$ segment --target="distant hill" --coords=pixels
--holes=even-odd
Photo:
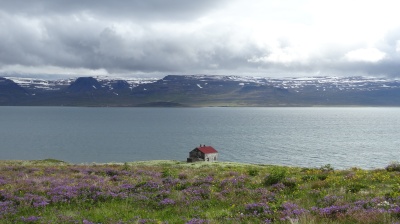
[[[18,102],[30,95],[29,94],[28,91],[17,84],[13,81],[5,78],[0,77],[0,105],[13,105],[18,104]]]
[[[74,82],[69,85],[66,91],[70,93],[91,93],[100,91],[104,88],[103,87],[95,78],[91,77],[79,77],[81,78],[77,78]]]
[[[153,106],[166,107],[199,106],[400,106],[400,82],[396,80],[391,80],[379,78],[351,77],[321,77],[287,78],[278,79],[234,76],[224,76],[202,75],[186,76],[168,75],[161,79],[121,79],[102,77],[82,77],[75,80],[70,79],[60,80],[52,80],[17,78],[0,78],[0,105],[75,106]]]

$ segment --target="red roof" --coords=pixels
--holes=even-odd
[[[213,147],[209,146],[200,146],[202,147],[197,147],[197,149],[205,154],[214,153],[218,153]]]

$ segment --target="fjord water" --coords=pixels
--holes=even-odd
[[[330,164],[336,168],[360,167],[365,168],[383,168],[391,162],[400,160],[400,108],[91,108],[69,107],[0,107],[0,160],[28,160],[54,158],[73,163],[142,161],[142,160],[186,160],[189,151],[200,144],[212,145],[220,151],[220,160],[250,163],[314,167]]]

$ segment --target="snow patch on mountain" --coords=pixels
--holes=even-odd
[[[329,90],[338,91],[347,91],[356,89],[369,91],[381,89],[389,89],[400,88],[400,80],[396,80],[374,77],[362,77],[358,76],[348,77],[328,76],[306,77],[267,78],[267,77],[233,76],[229,75],[225,76],[213,75],[183,75],[182,78],[196,80],[199,82],[196,87],[202,88],[211,81],[231,81],[238,82],[238,85],[244,86],[247,85],[262,85],[291,90],[296,92],[307,91],[325,91]],[[48,91],[55,91],[69,86],[76,79],[68,78],[70,79],[51,80],[15,77],[4,77],[13,81],[22,87],[30,89],[34,89]],[[140,85],[153,83],[161,80],[157,78],[147,78],[129,77],[131,78],[119,77],[97,76],[96,79],[104,86],[110,90],[114,90],[113,84],[119,81],[124,81],[129,84],[131,90]],[[164,85],[168,85],[169,80],[162,80]]]

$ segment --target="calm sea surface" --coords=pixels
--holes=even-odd
[[[359,167],[364,168],[382,168],[394,161],[400,161],[400,108],[87,108],[65,107],[0,107],[0,160],[26,160],[54,158],[74,163],[139,161],[144,160],[186,160],[189,151],[200,144],[213,145],[220,153],[220,160],[251,163],[274,164],[295,166],[318,167],[329,163],[335,168]]]

